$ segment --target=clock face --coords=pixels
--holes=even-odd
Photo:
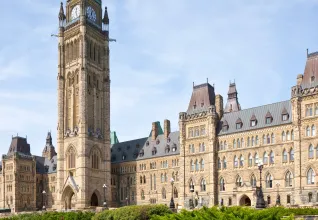
[[[88,6],[86,11],[87,15],[87,16],[91,21],[95,22],[96,20],[96,13],[92,7],[90,6]]]
[[[71,14],[71,20],[73,20],[79,17],[80,15],[80,5],[77,5],[73,7]]]

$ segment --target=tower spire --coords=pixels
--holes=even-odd
[[[241,107],[238,101],[238,95],[237,97],[238,91],[237,93],[236,87],[235,80],[234,83],[230,83],[229,87],[227,103],[226,104],[224,112],[240,111],[241,109]]]
[[[60,7],[59,16],[58,14],[59,21],[59,25],[60,27],[64,27],[64,25],[66,18],[64,11],[63,4],[63,2],[61,2]]]
[[[103,31],[109,32],[109,20],[107,8],[106,6],[105,9],[104,16],[102,20],[103,26]]]

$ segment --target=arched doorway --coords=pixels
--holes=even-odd
[[[94,193],[93,192],[91,199],[91,206],[98,206],[98,198],[96,194]]]
[[[239,205],[242,206],[251,206],[251,201],[249,197],[245,195],[241,197]]]
[[[63,194],[62,195],[62,201],[64,201],[64,209],[66,210],[70,209],[75,208],[76,200],[75,194],[73,190],[70,186],[67,186],[64,190]]]

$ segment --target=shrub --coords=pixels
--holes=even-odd
[[[165,205],[141,205],[137,206],[128,206],[112,210],[106,210],[100,213],[95,215],[92,220],[147,220],[151,218],[151,216],[157,215],[160,216],[172,213],[170,209]]]
[[[22,220],[20,219],[27,220],[73,220],[91,220],[94,214],[95,213],[89,212],[43,212],[45,213],[40,213],[24,214],[12,216],[7,218],[3,218],[3,219],[16,220]]]
[[[283,218],[281,217],[287,216],[286,220],[293,219],[293,216],[298,215],[318,215],[318,209],[310,208],[290,208],[277,207],[269,208],[261,210],[257,210],[252,208],[244,207],[220,207],[222,208],[214,207],[211,208],[203,208],[199,210],[189,211],[183,210],[179,213],[172,214],[161,216],[156,215],[151,217],[151,220],[185,220],[189,219],[198,220],[206,219],[217,220],[243,220],[241,219],[248,220],[279,220]]]

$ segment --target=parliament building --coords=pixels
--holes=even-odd
[[[243,205],[256,206],[256,189],[262,184],[264,198],[267,206],[274,206],[278,197],[282,206],[313,206],[318,204],[318,137],[317,133],[318,119],[318,53],[307,53],[307,59],[303,74],[295,75],[295,84],[291,86],[290,99],[276,103],[245,109],[239,104],[238,93],[235,83],[230,83],[228,93],[224,99],[208,82],[198,85],[194,85],[188,108],[176,110],[179,118],[179,130],[171,131],[170,121],[166,119],[163,123],[155,122],[149,125],[149,132],[139,139],[121,142],[115,132],[110,131],[110,106],[109,31],[109,21],[107,9],[103,10],[101,0],[66,0],[66,7],[61,4],[59,15],[57,86],[58,109],[57,134],[57,148],[52,145],[51,133],[48,133],[42,156],[32,156],[27,138],[16,136],[12,138],[7,154],[2,156],[0,168],[0,209],[9,209],[13,212],[42,209],[43,205],[49,210],[88,209],[101,206],[106,202],[108,207],[117,207],[138,204],[169,204],[172,196],[178,208],[189,208],[191,199],[196,207],[220,205],[229,206]],[[260,173],[259,166],[262,162],[263,168]]]

